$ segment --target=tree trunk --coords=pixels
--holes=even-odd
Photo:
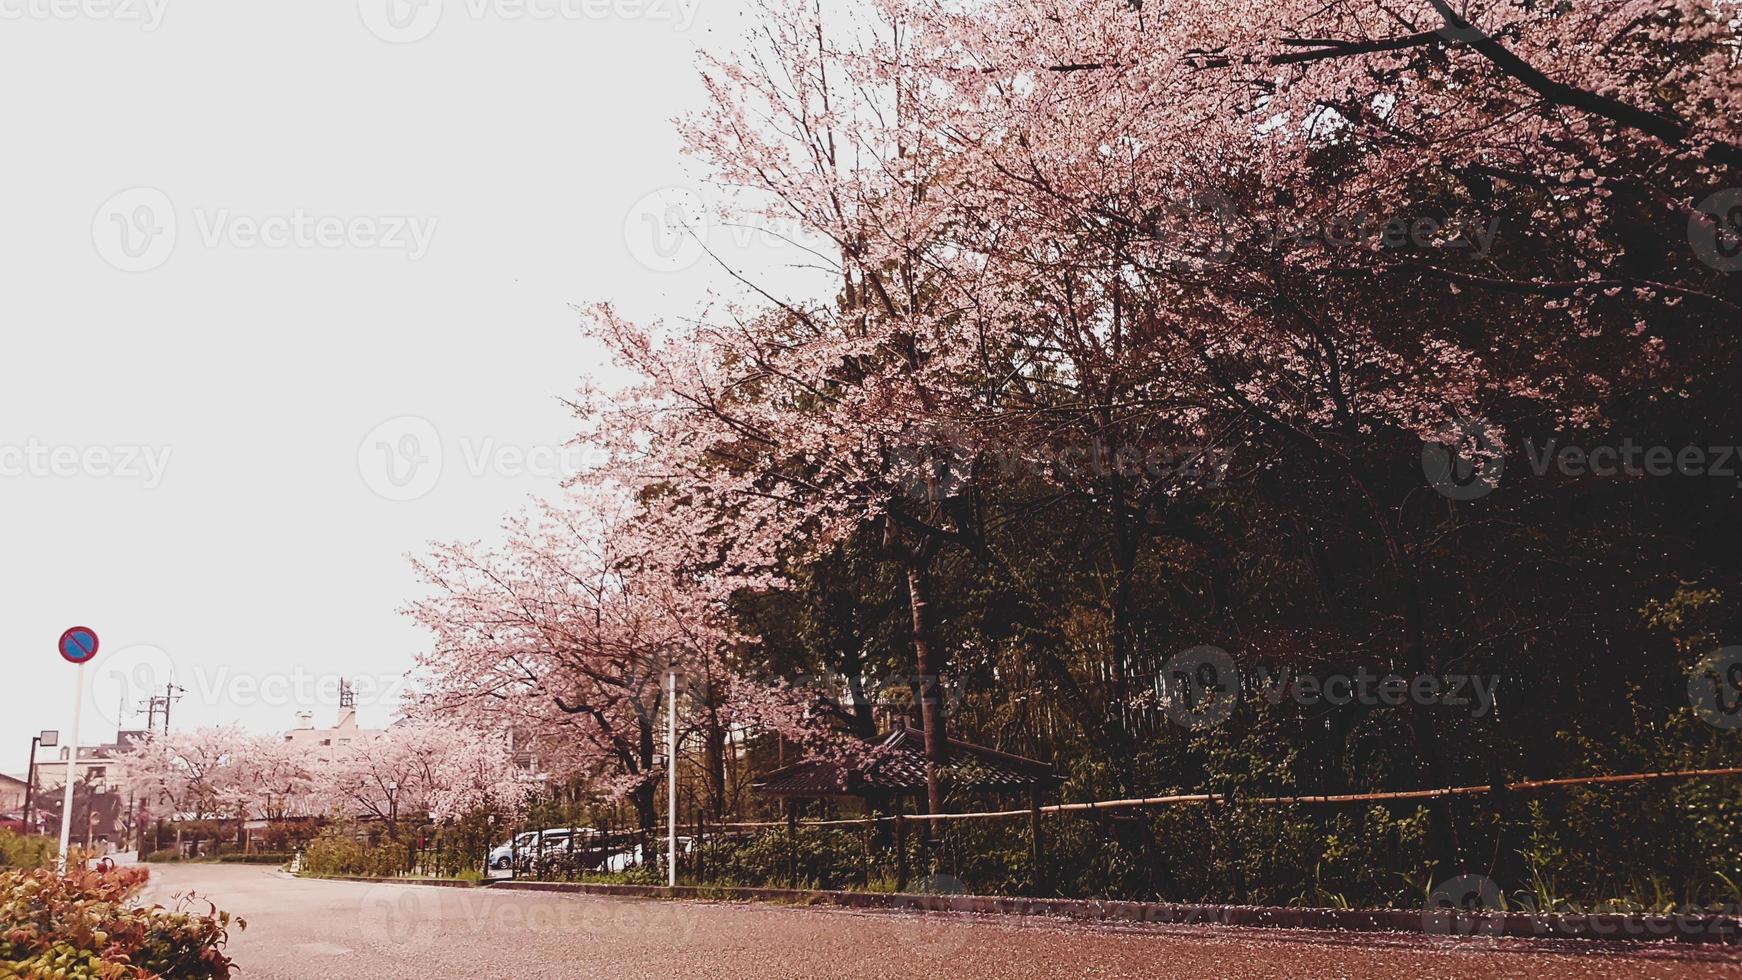
[[[656,807],[657,784],[652,780],[646,778],[631,792],[631,798],[636,814],[643,860],[651,856],[657,832],[658,817]],[[637,755],[641,774],[646,775],[652,773],[655,756],[654,722],[658,715],[658,700],[652,712],[638,712]],[[674,760],[667,760],[668,765],[674,764]]]
[[[726,808],[727,784],[725,763],[726,745],[726,734],[720,722],[717,706],[709,706],[705,751],[710,784],[710,813],[717,824],[723,820]]]
[[[638,830],[644,839],[642,844],[646,846],[657,836],[658,816],[656,806],[657,787],[653,781],[646,781],[636,787],[631,794],[631,801],[636,813]]]
[[[863,662],[861,658],[858,662],[858,668],[847,672],[847,684],[853,707],[851,718],[852,729],[855,735],[867,740],[874,738],[876,734],[876,726],[871,697],[865,688]]]
[[[913,625],[913,637],[922,690],[921,713],[925,744],[928,812],[944,813],[940,775],[947,756],[946,710],[941,687],[942,657],[932,634],[929,606],[930,595],[929,558],[922,554],[907,561],[907,576]]]

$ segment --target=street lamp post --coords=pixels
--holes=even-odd
[[[674,667],[669,674],[669,698],[667,706],[667,750],[668,803],[667,868],[668,888],[677,886],[677,730],[676,721],[677,707],[678,673]]]
[[[58,730],[43,730],[40,734],[32,739],[27,776],[27,784],[24,803],[23,830],[25,834],[30,834],[33,824],[33,803],[36,778],[35,765],[37,746],[56,747],[58,743]]]

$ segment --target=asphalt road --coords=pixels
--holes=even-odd
[[[614,980],[795,980],[895,978],[1282,978],[1323,977],[1472,978],[1568,978],[1742,977],[1742,950],[1651,944],[1611,944],[1321,933],[1200,926],[1097,927],[975,916],[599,898],[588,896],[296,879],[258,866],[170,865],[156,867],[147,899],[173,906],[175,893],[191,890],[249,921],[229,945],[245,980],[328,978],[610,978]]]

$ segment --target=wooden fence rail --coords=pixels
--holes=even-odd
[[[1333,804],[1417,800],[1500,792],[1518,792],[1587,785],[1609,785],[1665,779],[1716,778],[1742,775],[1742,767],[1666,771],[1530,780],[1511,783],[1471,785],[1431,789],[1331,795],[1306,795],[1243,797],[1228,793],[1201,793],[1114,800],[1054,804],[1041,807],[993,811],[900,815],[900,821],[940,821],[1014,818],[1050,814],[1145,808],[1173,805],[1278,805]],[[860,818],[798,821],[798,827],[860,826],[899,819],[893,815]],[[720,823],[715,828],[724,830],[755,829],[789,826],[787,821]]]

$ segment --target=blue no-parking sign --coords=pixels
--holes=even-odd
[[[80,626],[76,626],[66,630],[60,637],[59,646],[60,655],[69,662],[76,664],[82,664],[92,659],[98,651],[99,643],[97,635],[91,628]]]

